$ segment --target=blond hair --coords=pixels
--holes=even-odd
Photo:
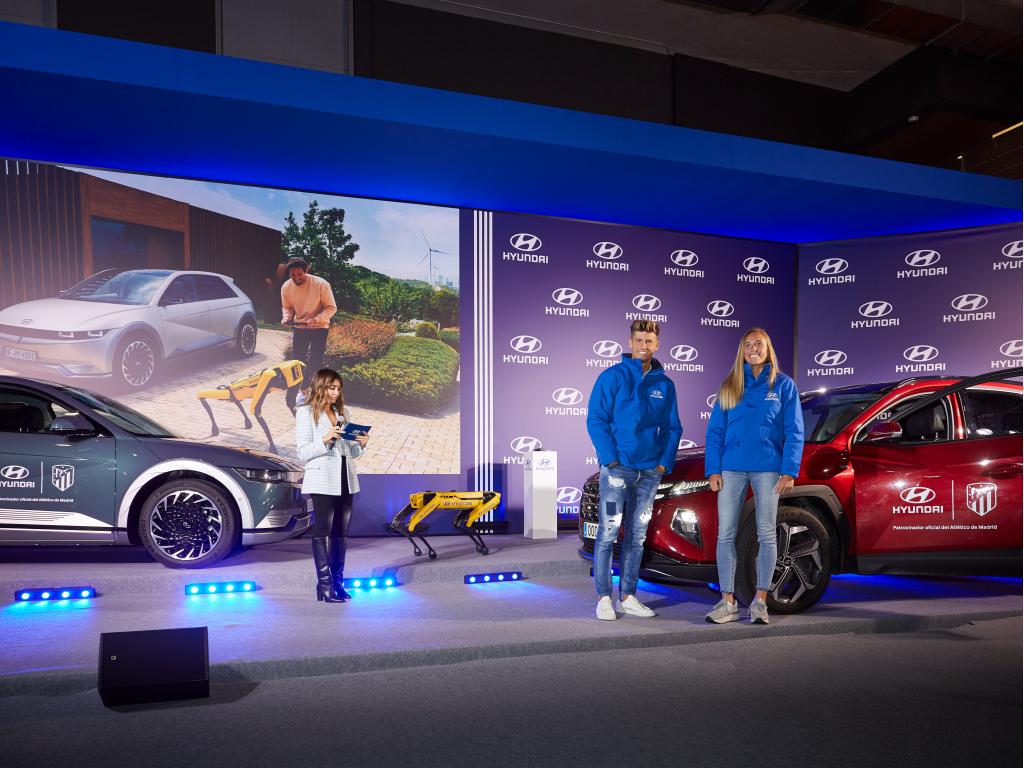
[[[343,414],[344,405],[343,390],[339,394],[337,399],[333,404],[329,401],[327,390],[336,381],[339,387],[343,387],[343,381],[340,375],[335,370],[328,368],[321,368],[314,376],[310,389],[310,393],[306,403],[310,408],[315,423],[322,414],[326,414],[329,408],[333,408],[336,414]]]
[[[660,329],[658,323],[655,321],[647,319],[637,319],[632,322],[630,330],[630,336],[638,332],[653,333],[658,337],[660,334]]]
[[[746,340],[751,334],[758,333],[763,334],[767,342],[767,362],[770,366],[768,381],[769,389],[773,389],[778,370],[778,364],[776,354],[769,335],[763,328],[753,327],[745,332],[741,337],[733,366],[719,388],[718,403],[722,410],[728,410],[736,406],[743,398],[745,381],[743,348]]]

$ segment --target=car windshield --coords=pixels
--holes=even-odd
[[[883,392],[876,388],[855,390],[847,389],[804,394],[801,399],[804,427],[805,443],[827,443],[847,426],[861,413],[879,399]]]
[[[90,407],[98,414],[107,418],[121,428],[135,435],[148,437],[169,438],[174,438],[178,436],[146,416],[124,405],[98,394],[77,388],[64,386],[59,387]]]
[[[60,299],[132,305],[144,305],[149,303],[157,290],[172,272],[168,270],[148,269],[123,271],[109,270],[92,275],[61,294]]]

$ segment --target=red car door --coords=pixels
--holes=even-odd
[[[1022,532],[1022,441],[1022,399],[1019,385],[989,384],[969,388],[957,394],[964,413],[963,439],[957,442],[961,453],[953,478],[955,485],[954,505],[958,519],[965,529],[958,529],[965,548],[974,550],[1015,549],[1020,547]]]
[[[855,481],[856,547],[858,555],[938,551],[961,548],[965,540],[957,526],[964,514],[956,515],[954,503],[959,476],[968,470],[961,468],[963,441],[957,439],[959,417],[953,398],[947,397],[921,409],[900,420],[902,434],[899,438],[883,442],[868,442],[867,434],[873,418],[855,436],[850,452]],[[919,390],[889,404],[877,418],[881,419],[928,393]]]

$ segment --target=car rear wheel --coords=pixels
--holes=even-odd
[[[119,343],[115,351],[113,362],[113,374],[116,382],[132,389],[138,389],[150,383],[156,371],[157,363],[157,352],[150,339],[145,336],[132,336]]]
[[[779,506],[776,529],[778,546],[777,559],[767,600],[769,611],[779,613],[796,613],[806,610],[818,601],[828,586],[832,569],[832,536],[826,525],[810,511],[794,506]],[[737,537],[737,561],[736,590],[740,599],[747,604],[753,599],[756,589],[756,557],[759,549],[755,522],[752,517]]]
[[[241,323],[236,334],[236,349],[239,355],[243,357],[248,357],[254,354],[256,348],[257,330],[257,323],[251,318],[247,317]]]
[[[164,565],[177,568],[202,568],[218,562],[233,549],[238,529],[238,521],[234,510],[222,491],[211,483],[199,479],[186,478],[165,483],[156,489],[145,501],[139,519],[139,536],[149,554]]]

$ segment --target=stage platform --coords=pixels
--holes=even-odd
[[[517,536],[491,536],[492,554],[481,558],[462,537],[436,538],[437,561],[413,557],[407,541],[394,539],[353,539],[348,572],[351,576],[394,575],[400,587],[362,592],[346,604],[316,603],[308,540],[301,539],[241,552],[212,569],[185,571],[166,569],[134,550],[0,550],[0,638],[0,696],[73,693],[95,687],[98,643],[100,632],[208,625],[213,683],[264,680],[552,654],[675,646],[766,635],[789,636],[952,628],[966,623],[1022,615],[1021,578],[932,579],[843,576],[834,579],[823,601],[810,612],[792,616],[775,615],[767,628],[739,622],[718,627],[702,621],[717,596],[706,587],[641,583],[639,597],[659,613],[656,619],[623,618],[611,623],[594,619],[595,596],[588,563],[576,556],[577,538],[567,534],[557,540],[532,542]],[[57,583],[93,584],[101,595],[95,599],[45,604],[12,604],[15,588]],[[186,582],[252,579],[261,587],[253,594],[187,597],[183,592]],[[464,585],[465,573],[520,569],[526,578],[521,582]]]

